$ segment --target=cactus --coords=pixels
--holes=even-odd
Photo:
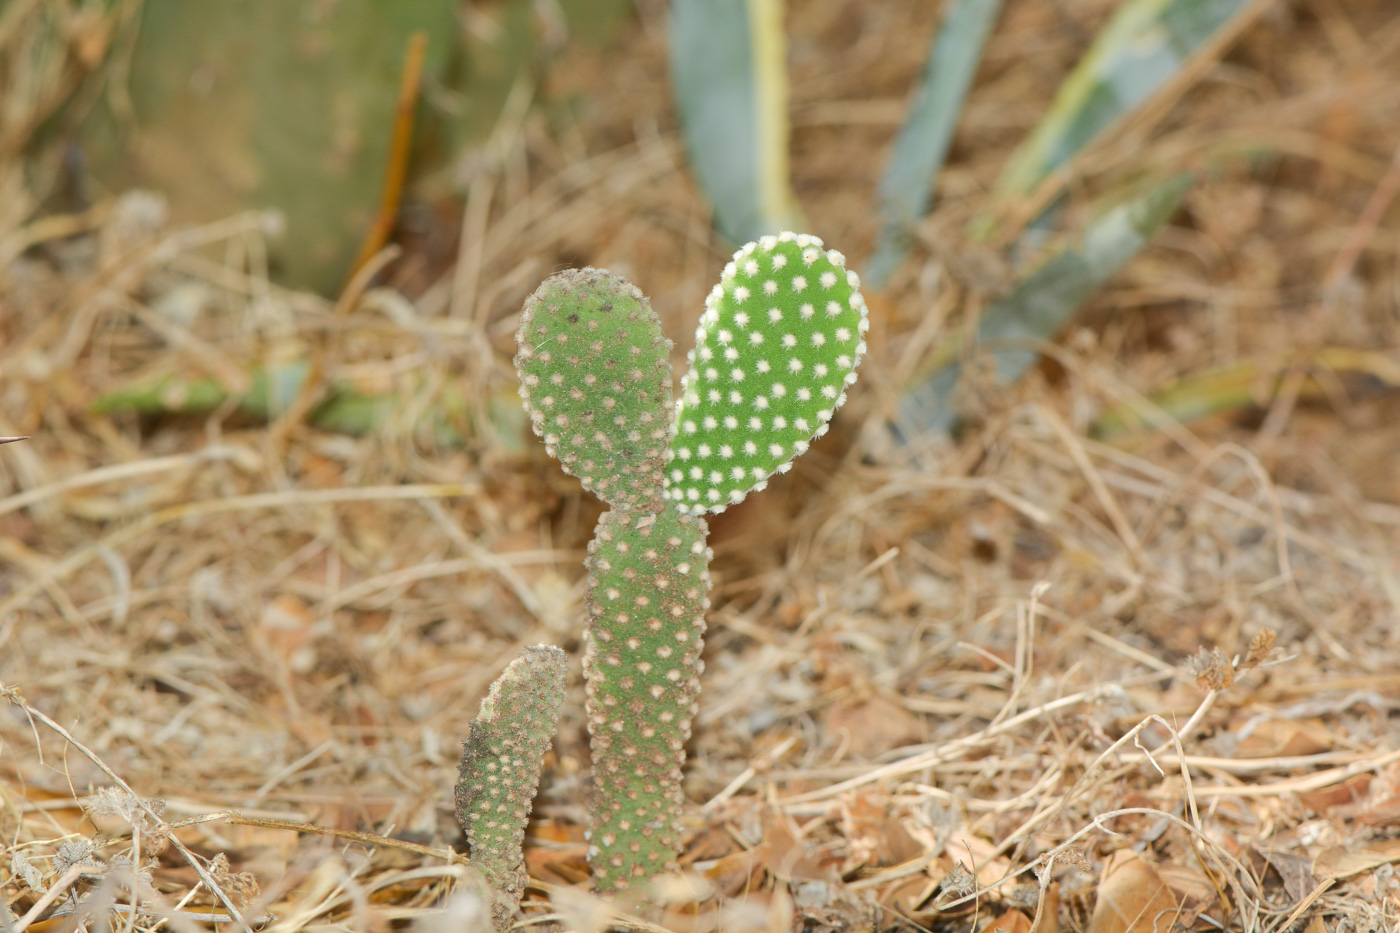
[[[681,766],[698,695],[708,579],[704,520],[664,508],[646,515],[617,509],[603,514],[589,548],[589,635],[584,659],[595,786],[590,855],[602,888],[617,888],[672,865],[681,843]]]
[[[813,438],[825,434],[834,411],[845,401],[845,392],[865,351],[864,335],[868,324],[857,275],[844,269],[844,257],[813,236],[788,234],[765,237],[738,250],[707,299],[676,414],[677,430],[667,451],[668,470],[665,480],[669,497],[682,512],[718,512],[743,499],[749,490],[763,490],[770,475],[788,471],[795,456],[805,451]]]
[[[583,485],[615,508],[657,508],[665,446],[670,434],[671,398],[669,344],[661,334],[659,322],[643,294],[628,282],[599,269],[565,271],[550,278],[526,301],[518,331],[516,365],[521,383],[521,394],[535,430],[566,471],[581,478]]]
[[[599,889],[612,892],[674,867],[681,845],[681,769],[699,689],[710,555],[702,513],[721,511],[790,466],[792,458],[826,431],[865,350],[866,312],[857,277],[815,237],[786,233],[747,245],[736,253],[706,303],[678,406],[672,411],[668,342],[642,293],[622,279],[592,268],[552,276],[527,300],[517,336],[516,366],[526,409],[550,453],[613,508],[600,518],[588,556],[588,608],[584,660],[594,777],[589,854]]]
[[[539,645],[530,647],[511,663],[492,685],[464,745],[455,793],[457,817],[468,839],[473,863],[492,889],[492,917],[497,931],[509,931],[527,882],[522,849],[525,830],[540,777],[543,759],[553,736],[564,693],[566,670],[565,654],[554,646]]]

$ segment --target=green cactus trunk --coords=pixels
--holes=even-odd
[[[674,867],[681,844],[681,772],[698,694],[708,586],[706,527],[703,520],[664,508],[655,514],[613,510],[600,519],[588,556],[589,614],[584,660],[594,776],[590,857],[600,890],[611,892]]]

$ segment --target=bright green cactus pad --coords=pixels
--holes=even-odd
[[[520,391],[535,431],[568,472],[579,477],[585,487],[618,508],[654,508],[660,501],[665,451],[672,425],[669,343],[662,335],[658,319],[642,292],[623,279],[597,268],[561,272],[547,279],[525,303],[517,336],[516,366],[521,382]]]
[[[813,236],[788,233],[764,238],[737,251],[706,302],[675,416],[676,430],[666,455],[666,495],[682,513],[718,512],[764,486],[769,475],[789,470],[793,457],[805,451],[812,438],[825,434],[834,411],[842,404],[864,353],[868,320],[856,273],[845,270],[843,257]]]
[[[698,696],[708,583],[705,521],[665,506],[651,515],[612,509],[600,519],[588,555],[589,613],[584,659],[594,778],[590,855],[599,889],[610,892],[673,867],[681,845],[681,768]]]

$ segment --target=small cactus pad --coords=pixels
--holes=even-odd
[[[564,693],[567,667],[564,652],[553,646],[540,645],[529,647],[511,663],[492,685],[465,744],[456,787],[456,814],[469,841],[472,862],[493,889],[493,920],[498,931],[509,930],[528,879],[523,864],[522,845],[545,754],[553,736]]]
[[[601,517],[588,553],[589,613],[584,660],[594,782],[589,856],[600,891],[613,891],[673,868],[681,845],[681,771],[698,693],[708,585],[706,530],[703,520],[665,507],[650,515],[613,509]]]
[[[561,272],[547,279],[525,303],[518,332],[515,362],[521,384],[520,391],[535,431],[568,472],[581,478],[584,486],[615,507],[653,509],[660,500],[665,447],[672,429],[670,346],[646,297],[627,281],[597,268]]]
[[[675,416],[677,428],[667,452],[666,493],[680,511],[691,513],[717,512],[743,499],[750,490],[763,489],[770,474],[789,470],[793,457],[806,450],[811,440],[826,433],[832,414],[844,401],[866,347],[867,314],[857,275],[844,269],[844,257],[813,236],[785,233],[745,245],[725,268],[720,282],[707,298]]]

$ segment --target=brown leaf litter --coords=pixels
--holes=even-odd
[[[1385,0],[1279,1],[1157,119],[1078,166],[1065,207],[1070,228],[1138,172],[1199,171],[1185,210],[1087,309],[1024,385],[970,395],[965,435],[894,449],[873,429],[928,351],[932,313],[956,328],[1005,283],[1005,257],[960,237],[991,182],[1113,4],[1007,3],[913,257],[872,307],[871,359],[834,431],[773,488],[713,522],[715,600],[687,788],[692,823],[683,881],[658,891],[655,911],[589,895],[582,837],[589,767],[577,670],[536,809],[526,860],[537,886],[524,906],[531,928],[691,930],[1324,931],[1393,929],[1400,912],[1400,638],[1400,397],[1313,371],[1322,398],[1286,392],[1298,353],[1334,344],[1400,353],[1397,208],[1365,219],[1400,142],[1400,26]],[[124,193],[78,213],[41,214],[11,145],[52,115],[49,98],[7,97],[0,142],[0,434],[32,437],[0,449],[0,924],[110,906],[127,929],[196,928],[238,916],[284,933],[313,928],[387,929],[470,917],[471,870],[448,804],[460,739],[487,685],[524,645],[551,641],[578,657],[581,556],[600,506],[545,462],[515,409],[511,336],[522,299],[551,268],[592,263],[627,275],[649,293],[679,351],[726,252],[687,173],[666,91],[663,3],[645,0],[619,52],[569,51],[538,89],[547,101],[586,100],[562,122],[534,110],[471,167],[493,198],[468,211],[463,227],[480,247],[471,277],[409,255],[347,308],[268,281],[266,216],[252,213],[193,230],[170,227],[154,194]],[[817,233],[861,257],[876,231],[870,197],[941,5],[813,0],[790,6],[794,184]],[[322,383],[347,380],[390,396],[386,421],[363,438],[313,430],[293,416],[266,425],[226,407],[206,417],[95,416],[99,394],[155,374],[228,375],[316,352]],[[1253,408],[1104,443],[1086,435],[1095,412],[1237,360],[1265,374]],[[445,387],[466,398],[455,447],[426,427]]]

